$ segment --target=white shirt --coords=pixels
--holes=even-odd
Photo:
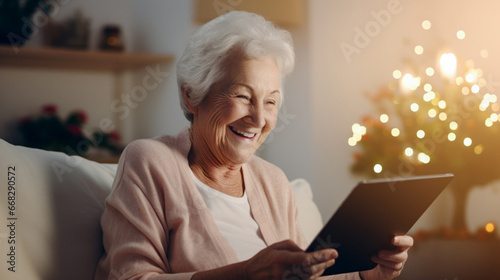
[[[196,186],[197,187],[213,217],[222,235],[227,239],[237,255],[239,260],[242,261],[249,259],[261,250],[265,248],[266,246],[257,224],[251,214],[250,207],[246,193],[241,197],[234,197],[223,193],[208,186],[203,183],[191,172]]]

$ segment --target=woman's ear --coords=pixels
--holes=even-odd
[[[189,110],[193,115],[197,114],[197,108],[191,104],[190,95],[189,97],[190,93],[189,89],[182,87],[182,96],[183,94],[184,101],[187,106]]]

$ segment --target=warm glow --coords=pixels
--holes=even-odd
[[[410,107],[411,111],[413,112],[417,112],[419,109],[419,105],[416,103],[412,103]]]
[[[464,81],[463,77],[457,77],[456,79],[456,83],[459,87]]]
[[[376,173],[380,173],[382,170],[382,165],[378,164],[375,164],[373,168],[374,172]]]
[[[465,38],[465,32],[463,30],[459,30],[456,35],[457,35],[457,38],[461,40]]]
[[[432,67],[428,67],[427,69],[426,67],[425,73],[426,71],[426,75],[431,76],[435,75],[434,74],[434,69]]]
[[[472,142],[471,138],[467,137],[466,137],[463,142],[466,147],[467,145],[467,147],[471,145],[472,143]]]
[[[470,93],[470,89],[467,87],[463,87],[462,90],[462,94],[464,95],[468,95]]]
[[[450,122],[449,126],[451,130],[456,130],[458,128],[458,124],[454,121]]]
[[[494,224],[490,222],[491,223],[487,223],[485,227],[485,230],[489,233],[490,233],[494,232],[495,228]]]
[[[438,105],[440,109],[445,109],[446,107],[446,101],[442,100],[440,101],[439,101]]]
[[[470,72],[472,73],[468,73],[465,78],[466,81],[470,83],[474,82],[476,81],[476,77],[474,73]]]
[[[479,85],[475,84],[471,87],[471,91],[474,93],[478,93],[480,88]]]
[[[357,142],[358,142],[354,137],[350,137],[348,140],[349,147],[350,146],[356,146]]]
[[[428,112],[429,117],[433,118],[436,117],[437,113],[438,112],[434,109],[430,109]]]
[[[489,50],[483,49],[480,51],[480,56],[483,58],[487,58],[489,54],[488,51]]]
[[[423,100],[427,102],[428,102],[432,100],[436,97],[434,92],[432,91],[430,91],[426,93],[423,96]]]
[[[442,75],[448,78],[454,78],[455,76],[457,65],[457,60],[454,54],[452,53],[446,53],[441,55],[440,62],[441,69]]]
[[[485,120],[485,124],[487,127],[491,127],[493,125],[493,121],[489,118],[488,118]]]
[[[412,148],[408,147],[405,149],[405,155],[408,156],[412,156],[414,152]]]
[[[476,155],[480,155],[483,151],[483,147],[482,145],[478,145],[474,147],[474,152]]]
[[[405,74],[402,79],[402,85],[406,88],[412,90],[413,90],[417,89],[420,85],[420,77],[415,77],[415,78],[410,74]]]
[[[456,134],[452,132],[448,134],[448,140],[451,141],[455,141],[456,139]]]
[[[494,113],[493,112],[490,116],[490,118],[493,122],[497,122],[498,120],[498,114]]]
[[[484,111],[483,112],[487,110],[485,109],[487,109],[489,105],[489,101],[488,100],[484,100],[480,103],[479,107],[480,111]]]
[[[497,102],[497,96],[494,94],[490,94],[488,97],[489,102],[492,103],[493,103]]]
[[[429,30],[431,27],[431,22],[428,20],[424,20],[422,23],[422,28],[426,30]]]
[[[422,130],[418,130],[416,134],[418,138],[423,139],[421,138],[425,137],[425,132]]]
[[[388,115],[386,114],[381,114],[380,117],[380,121],[383,123],[387,123],[389,119]]]
[[[401,71],[397,70],[394,70],[393,73],[393,77],[396,79],[400,79],[402,75]]]
[[[426,164],[430,162],[430,158],[427,154],[423,153],[419,153],[418,156],[418,160],[423,163]]]
[[[427,92],[431,91],[432,89],[432,85],[428,83],[426,83],[423,88],[424,88],[424,91]]]
[[[416,45],[418,46],[415,46],[414,50],[417,55],[421,55],[422,54],[424,50],[422,46],[420,45]]]
[[[397,128],[393,128],[391,131],[391,135],[395,137],[398,137],[400,134],[400,130]]]
[[[447,118],[447,114],[445,112],[441,112],[439,115],[439,119],[442,121],[445,121]]]

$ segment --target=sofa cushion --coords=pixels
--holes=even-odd
[[[7,261],[0,262],[0,279],[92,279],[96,264],[102,254],[101,235],[99,223],[104,206],[104,201],[110,190],[117,165],[105,165],[90,161],[77,156],[70,156],[57,152],[51,152],[12,145],[0,139],[0,183],[2,194],[0,198],[0,217],[3,223],[12,227],[0,226],[0,250],[3,261],[7,253]],[[11,202],[14,206],[11,213],[8,207]],[[7,192],[10,183],[12,192]]]
[[[295,180],[291,181],[291,185],[294,191],[297,204],[299,224],[301,228],[305,238],[309,243],[313,240],[322,228],[322,218],[317,206],[313,200],[313,194],[311,188],[309,184],[306,180],[300,178]]]

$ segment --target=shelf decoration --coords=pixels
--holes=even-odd
[[[47,104],[41,107],[40,114],[26,116],[22,117],[18,124],[23,140],[22,145],[29,147],[62,152],[71,155],[75,155],[86,156],[93,147],[104,149],[116,155],[121,153],[123,147],[120,143],[120,135],[115,131],[105,133],[101,131],[88,132],[84,127],[88,118],[86,113],[81,110],[76,110],[72,112],[64,119],[58,116],[58,110],[56,105],[51,104]]]
[[[459,231],[465,229],[465,203],[469,190],[477,186],[482,186],[499,179],[500,153],[498,146],[500,142],[500,106],[498,98],[487,75],[471,59],[464,59],[450,51],[436,50],[419,44],[411,46],[413,53],[402,68],[393,71],[394,80],[387,86],[380,89],[377,93],[368,96],[377,113],[375,117],[369,116],[363,117],[362,122],[351,125],[353,134],[348,140],[348,144],[357,149],[351,169],[353,173],[375,178],[401,177],[442,173],[455,173],[455,178],[449,187],[455,197],[455,211],[452,225],[453,229]],[[464,40],[466,33],[460,29],[456,34],[458,40]],[[427,20],[421,23],[424,30],[430,30],[431,22]],[[488,57],[488,51],[484,49],[478,52],[484,60]]]

